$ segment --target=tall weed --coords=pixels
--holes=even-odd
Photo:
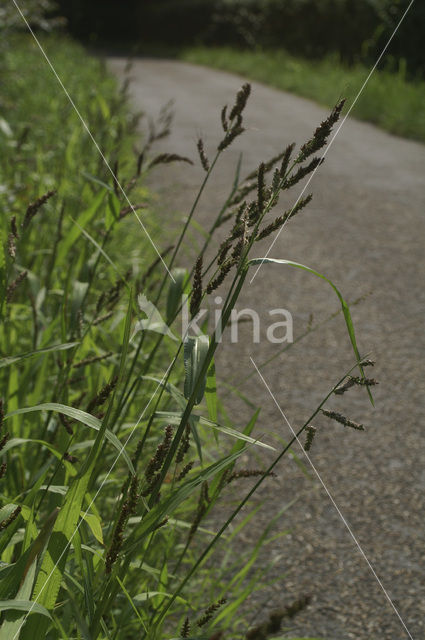
[[[200,139],[197,149],[206,174],[179,238],[158,256],[141,230],[134,247],[135,221],[124,196],[104,166],[72,113],[59,99],[42,114],[43,96],[26,86],[26,74],[3,100],[18,103],[14,119],[3,126],[8,154],[2,164],[4,192],[0,230],[2,245],[0,266],[1,308],[1,484],[0,553],[1,638],[113,638],[226,638],[268,637],[308,602],[304,598],[250,631],[237,611],[263,577],[255,561],[262,547],[272,542],[274,521],[270,523],[252,549],[234,558],[236,536],[255,516],[255,510],[238,518],[259,486],[270,479],[278,462],[291,450],[295,437],[278,451],[254,436],[258,410],[240,432],[224,422],[216,389],[214,355],[220,344],[218,332],[176,337],[183,293],[189,294],[190,315],[194,319],[205,297],[224,285],[226,293],[221,322],[224,331],[248,274],[260,263],[296,267],[325,280],[336,291],[360,376],[342,376],[296,435],[307,434],[306,448],[312,445],[311,422],[334,391],[345,385],[369,387],[373,382],[365,377],[348,305],[333,283],[309,267],[279,259],[260,260],[251,257],[256,241],[278,231],[308,204],[310,197],[274,217],[281,192],[292,188],[320,165],[319,153],[341,113],[342,101],[298,151],[292,143],[245,179],[237,180],[210,230],[202,251],[189,273],[180,265],[182,245],[204,188],[224,152],[244,133],[244,109],[251,91],[248,83],[238,91],[234,104],[221,112],[223,134],[211,161]],[[134,157],[128,152],[134,133],[124,99],[112,89],[108,101],[101,92],[83,93],[83,110],[102,150],[129,195],[145,194],[139,184],[149,166],[188,159],[168,154],[153,155],[153,143],[169,131],[170,113],[165,109]],[[232,483],[241,484],[250,482],[242,498],[226,512],[225,522],[218,528],[213,517]],[[271,462],[262,469],[244,469],[239,459],[250,448],[273,450]],[[328,410],[327,416],[357,430],[362,426]],[[19,52],[6,58],[8,73],[19,70]],[[227,240],[215,247],[215,230],[227,224]],[[205,266],[206,249],[212,246],[217,257]],[[168,321],[164,329],[155,314],[160,308]],[[43,126],[29,123],[29,113],[38,117]],[[126,259],[126,248],[133,253],[133,260]],[[149,207],[142,218],[148,225]],[[111,82],[104,77],[106,94]]]

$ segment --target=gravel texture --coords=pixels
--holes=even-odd
[[[319,430],[311,452],[311,461],[383,585],[413,639],[425,637],[424,430],[424,331],[425,147],[384,133],[370,125],[347,119],[308,190],[314,193],[313,203],[286,227],[269,255],[305,263],[330,277],[350,301],[363,297],[352,309],[361,352],[372,354],[377,363],[371,374],[379,380],[373,409],[363,389],[352,389],[341,397],[334,396],[326,406],[365,424],[365,433],[347,429],[321,416],[313,421]],[[278,478],[267,482],[257,497],[263,504],[252,537],[283,506],[298,497],[280,521],[279,528],[290,532],[267,551],[277,561],[271,576],[279,579],[267,592],[261,618],[270,609],[289,603],[303,593],[312,594],[311,605],[293,620],[286,636],[312,636],[335,640],[400,640],[409,636],[306,458],[310,479],[289,458],[279,465]],[[262,343],[253,345],[251,324],[241,324],[238,344],[225,340],[217,359],[218,378],[235,381],[251,403],[262,408],[256,432],[271,444],[290,437],[290,430],[249,360],[251,356],[258,365],[281,349],[265,340],[265,329],[270,323],[267,310],[283,307],[293,314],[295,339],[304,333],[313,313],[313,327],[339,308],[330,286],[306,273],[289,267],[263,266],[251,285],[247,285],[237,309],[252,307],[261,314]],[[161,150],[188,155],[197,161],[196,138],[201,132],[211,156],[221,136],[219,115],[222,104],[230,103],[243,80],[233,75],[172,61],[140,59],[132,67],[131,97],[136,108],[154,114],[171,98],[175,100],[175,123],[171,137],[160,145]],[[243,151],[242,176],[292,141],[302,144],[328,112],[308,101],[255,83],[244,120],[249,130],[224,155],[213,180],[201,201],[195,220],[208,226],[229,190],[239,153]],[[299,427],[342,374],[353,365],[353,357],[341,313],[278,356],[262,373],[292,426]],[[170,165],[169,170],[153,170],[149,181],[164,203],[162,225],[179,224],[188,210],[203,173],[199,167]],[[253,410],[241,399],[227,393],[224,387],[220,391],[235,425],[242,426]],[[188,265],[195,254],[199,235],[195,229],[186,243]],[[123,78],[125,59],[109,59],[109,67]],[[256,248],[260,258],[268,248],[270,237]],[[290,194],[293,203],[301,190],[299,185]],[[293,451],[303,459],[302,450],[296,445]]]

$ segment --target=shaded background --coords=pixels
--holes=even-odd
[[[60,13],[67,18],[68,28],[73,35],[93,44],[113,44],[131,50],[148,50],[154,46],[168,50],[195,44],[218,45],[231,45],[243,48],[283,48],[292,53],[315,59],[335,53],[345,62],[374,62],[396,26],[410,0],[130,0],[120,4],[113,0],[59,0]],[[397,37],[391,44],[391,56],[385,63],[397,68],[400,60],[404,60],[410,77],[425,76],[425,3],[417,0],[410,10]]]

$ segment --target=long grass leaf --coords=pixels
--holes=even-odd
[[[187,336],[184,342],[184,364],[185,372],[184,393],[186,400],[191,397],[198,383],[198,378],[203,368],[209,348],[209,337],[203,334],[198,336]],[[206,382],[206,377],[198,386],[195,400],[195,404],[199,404],[202,400],[204,393]]]
[[[5,415],[5,420],[14,416],[29,413],[36,411],[53,411],[64,414],[93,429],[99,432],[101,430],[102,422],[90,414],[78,409],[57,403],[45,403],[31,407],[27,407],[16,410]],[[128,453],[124,450],[120,441],[114,433],[107,429],[105,429],[105,438],[109,440],[116,450],[120,452],[128,467],[130,472],[134,474],[134,468]],[[15,446],[24,442],[24,439],[15,439],[8,443],[9,447]],[[43,441],[36,441],[50,448],[52,446]]]
[[[79,227],[75,226],[69,230],[60,245],[57,262],[60,263],[65,263],[69,252],[77,241],[81,234],[81,228],[83,228],[90,222],[97,212],[105,198],[106,190],[100,190],[98,194],[93,199],[89,207],[85,211],[81,213],[77,220]]]
[[[221,425],[212,421],[204,417],[192,413],[191,418],[195,423],[197,425],[216,430],[237,439],[237,440],[271,450],[276,450],[273,446],[264,443],[232,428]],[[178,412],[162,411],[157,411],[155,417],[165,420],[171,424],[179,424],[183,413]]]
[[[17,363],[49,353],[60,351],[67,350],[79,345],[79,342],[71,342],[53,346],[14,356],[5,357],[0,359],[0,369],[6,367],[10,366]]]
[[[282,264],[292,266],[308,272],[322,279],[328,283],[335,292],[341,304],[342,309],[347,329],[353,349],[354,353],[356,357],[359,369],[363,378],[365,378],[364,371],[361,362],[361,357],[358,348],[353,324],[349,306],[336,286],[330,279],[313,269],[305,265],[291,261],[282,259],[262,258],[257,259],[251,259],[248,263],[249,266],[267,264]],[[368,385],[366,385],[367,391],[372,405],[374,404],[372,394]]]
[[[30,611],[45,616],[51,619],[50,613],[42,606],[38,603],[30,601],[20,600],[8,600],[4,601],[0,601],[0,611],[7,611],[11,610],[22,611]]]

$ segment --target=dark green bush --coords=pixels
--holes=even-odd
[[[251,48],[266,47],[285,49],[294,54],[316,59],[336,52],[343,61],[351,64],[359,61],[369,64],[374,62],[391,35],[410,0],[128,0],[124,3],[117,3],[113,0],[59,0],[60,11],[67,19],[69,28],[74,35],[99,42],[118,42],[131,48],[134,44],[149,48],[153,43],[174,47],[197,44],[242,46]],[[425,49],[422,44],[425,28],[425,2],[415,2],[390,46],[386,58],[405,59],[409,73],[425,74]]]
[[[401,16],[407,7],[410,0],[216,0],[213,19],[204,37],[212,44],[236,44],[241,46],[272,47],[284,48],[295,54],[311,57],[320,57],[337,52],[343,61],[353,63],[357,61],[370,62],[375,60],[393,32]],[[425,52],[422,45],[425,23],[425,5],[418,3],[412,7],[390,47],[389,54],[396,58],[405,58],[411,71],[425,71]]]

